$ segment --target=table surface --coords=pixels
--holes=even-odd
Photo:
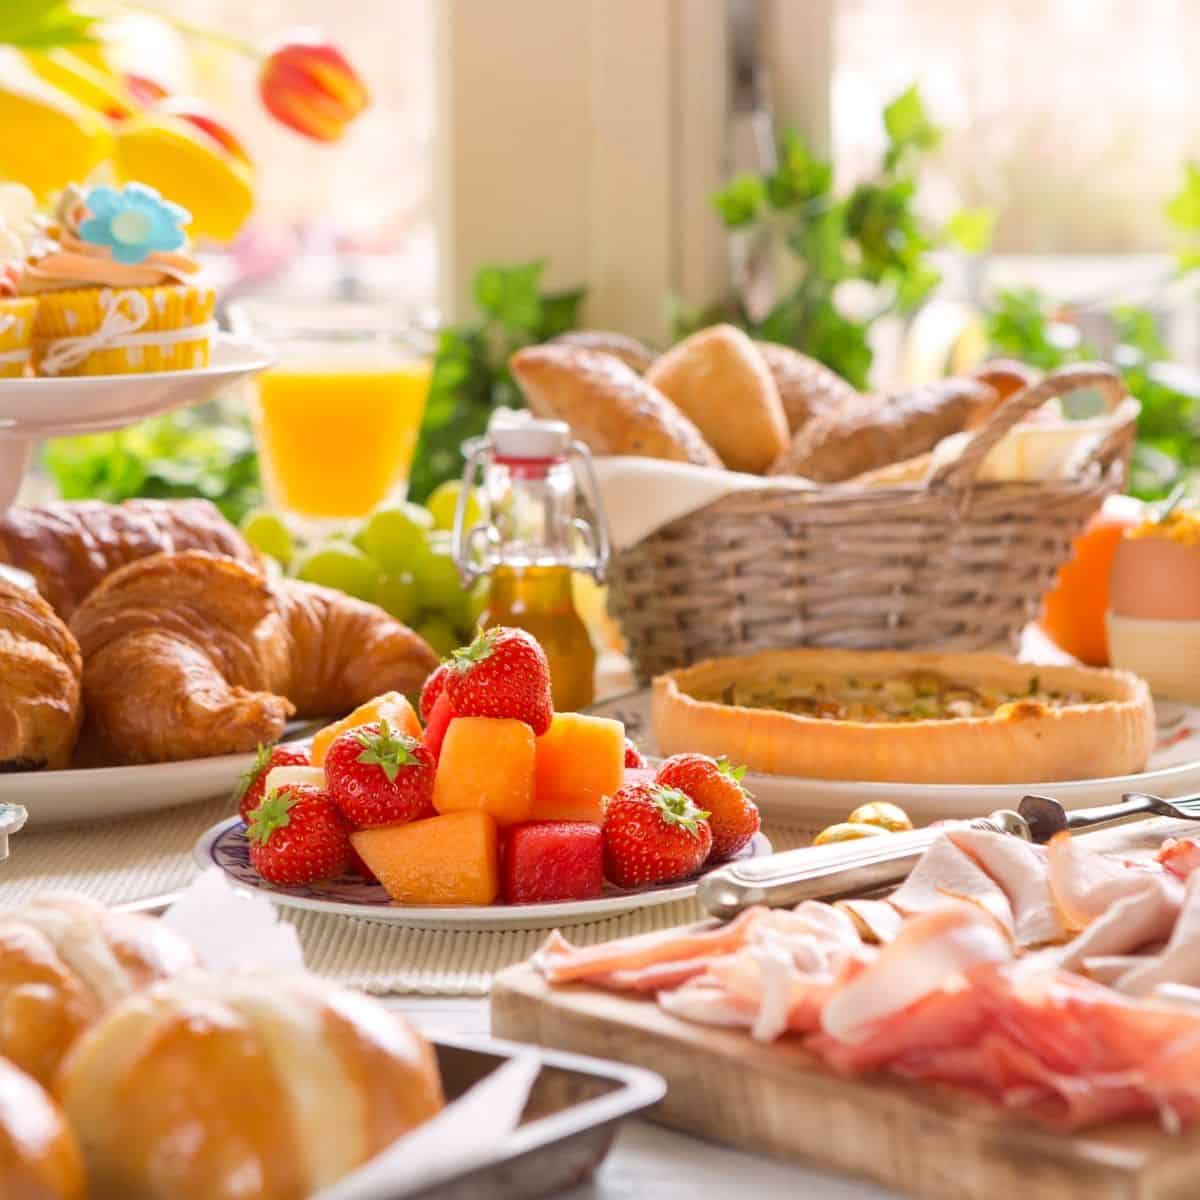
[[[896,1200],[897,1194],[861,1180],[851,1179],[726,1148],[660,1127],[650,1122],[637,1120],[625,1123],[612,1150],[591,1181],[562,1194],[559,1200],[693,1200],[698,1196],[719,1200],[729,1197],[751,1197],[755,1200]],[[489,1031],[487,1000],[401,996],[384,999],[388,1006],[404,1014],[426,1034],[449,1033],[486,1036]]]

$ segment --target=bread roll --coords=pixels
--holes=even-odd
[[[564,420],[574,433],[594,454],[641,456],[718,467],[722,462],[692,422],[664,395],[625,364],[606,353],[571,346],[546,344],[522,349],[511,358],[510,366],[534,416]]]
[[[797,434],[788,450],[773,465],[770,473],[802,476],[817,482],[840,482],[893,463],[898,463],[932,450],[942,438],[968,427],[981,411],[987,411],[995,402],[995,392],[986,385],[971,379],[949,379],[888,398],[882,404],[870,397],[861,397],[852,408],[814,419]]]
[[[161,922],[142,916],[112,912],[80,896],[49,896],[36,899],[25,906],[0,914],[0,1053],[42,1083],[49,1086],[64,1055],[79,1036],[109,1008],[148,984],[195,964],[191,946]]]
[[[761,354],[776,385],[790,431],[794,434],[813,418],[852,407],[860,395],[854,387],[824,364],[788,346],[758,340],[755,344]]]
[[[7,1200],[82,1200],[84,1193],[83,1167],[78,1145],[58,1106],[38,1082],[7,1060],[0,1059],[0,1196]]]
[[[773,377],[752,341],[736,327],[725,324],[703,329],[672,348],[651,366],[645,377],[692,420],[726,466],[736,471],[764,473],[788,446],[788,425]]]
[[[210,975],[195,970],[146,990],[114,1009],[78,1042],[61,1071],[58,1093],[82,1147],[94,1200],[300,1200],[345,1176],[441,1109],[444,1100],[432,1047],[403,1020],[371,998],[308,976]]]
[[[595,330],[581,330],[564,333],[551,340],[551,345],[569,345],[610,354],[619,359],[637,373],[643,374],[655,360],[656,354],[637,339],[621,333]]]

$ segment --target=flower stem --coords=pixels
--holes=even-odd
[[[153,5],[128,2],[124,0],[107,0],[105,6],[119,13],[142,14],[152,16],[169,25],[185,36],[207,41],[235,53],[258,60],[263,57],[262,52],[253,44],[246,40],[213,28],[195,23],[165,12]]]

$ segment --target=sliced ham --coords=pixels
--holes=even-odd
[[[1165,874],[1153,875],[1134,873],[1135,888],[1115,900],[1066,946],[1049,952],[1049,956],[1059,968],[1077,969],[1089,958],[1132,954],[1153,943],[1161,942],[1169,937],[1179,914],[1183,896],[1183,887],[1177,880]]]
[[[1160,952],[1127,971],[1112,985],[1119,991],[1133,996],[1147,995],[1160,985],[1169,983],[1190,986],[1200,986],[1200,874],[1193,874],[1188,880],[1182,906],[1165,947]]]
[[[1020,949],[1063,941],[1067,932],[1050,887],[1048,855],[1045,849],[1016,837],[968,828],[953,830],[946,836],[965,853],[1004,891],[1012,912],[1014,940]]]
[[[943,907],[908,920],[897,939],[881,950],[872,964],[831,996],[821,1015],[821,1029],[832,1038],[847,1043],[865,1042],[882,1022],[953,982],[981,964],[1009,961],[1013,947],[1001,929],[980,907],[959,902],[944,902]]]
[[[979,906],[1011,932],[1013,928],[1013,913],[1007,897],[997,883],[979,867],[971,856],[957,846],[948,834],[940,838],[929,848],[905,881],[890,898],[890,902],[904,916],[927,913],[945,906],[949,898],[965,900]]]
[[[1146,878],[1163,872],[1154,864],[1149,864],[1147,869],[1140,869],[1132,864],[1089,850],[1066,831],[1053,837],[1048,845],[1049,883],[1057,907],[1068,930],[1074,932],[1084,929],[1121,899],[1142,888]]]
[[[895,939],[903,923],[903,918],[899,911],[886,900],[852,898],[835,902],[835,907],[849,916],[854,923],[862,940],[886,945]]]
[[[1194,837],[1169,838],[1164,841],[1155,859],[1168,870],[1181,878],[1187,879],[1194,872],[1200,869],[1200,838]]]

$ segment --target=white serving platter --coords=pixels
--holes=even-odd
[[[1170,798],[1200,791],[1200,710],[1172,701],[1156,701],[1158,720],[1158,745],[1145,771],[1135,775],[1082,780],[1018,784],[943,785],[836,781],[762,774],[747,774],[744,781],[756,799],[765,820],[815,829],[845,818],[852,809],[869,801],[887,800],[902,806],[918,825],[946,818],[984,816],[998,809],[1011,808],[1029,791],[1050,793],[1070,809],[1116,801],[1124,792],[1143,791]],[[622,720],[629,735],[647,757],[659,756],[653,737],[650,689],[643,689],[607,699],[589,708],[591,714]]]
[[[259,877],[249,862],[249,847],[240,818],[234,817],[214,825],[199,838],[192,854],[199,868],[219,867],[239,886],[255,891],[280,906],[426,929],[499,930],[564,927],[602,920],[633,910],[657,906],[693,897],[703,872],[685,882],[632,891],[610,888],[598,899],[522,905],[458,906],[402,906],[392,903],[382,886],[359,876],[347,876],[326,883],[286,888],[268,884]],[[763,857],[773,852],[769,841],[761,832],[739,857]]]

